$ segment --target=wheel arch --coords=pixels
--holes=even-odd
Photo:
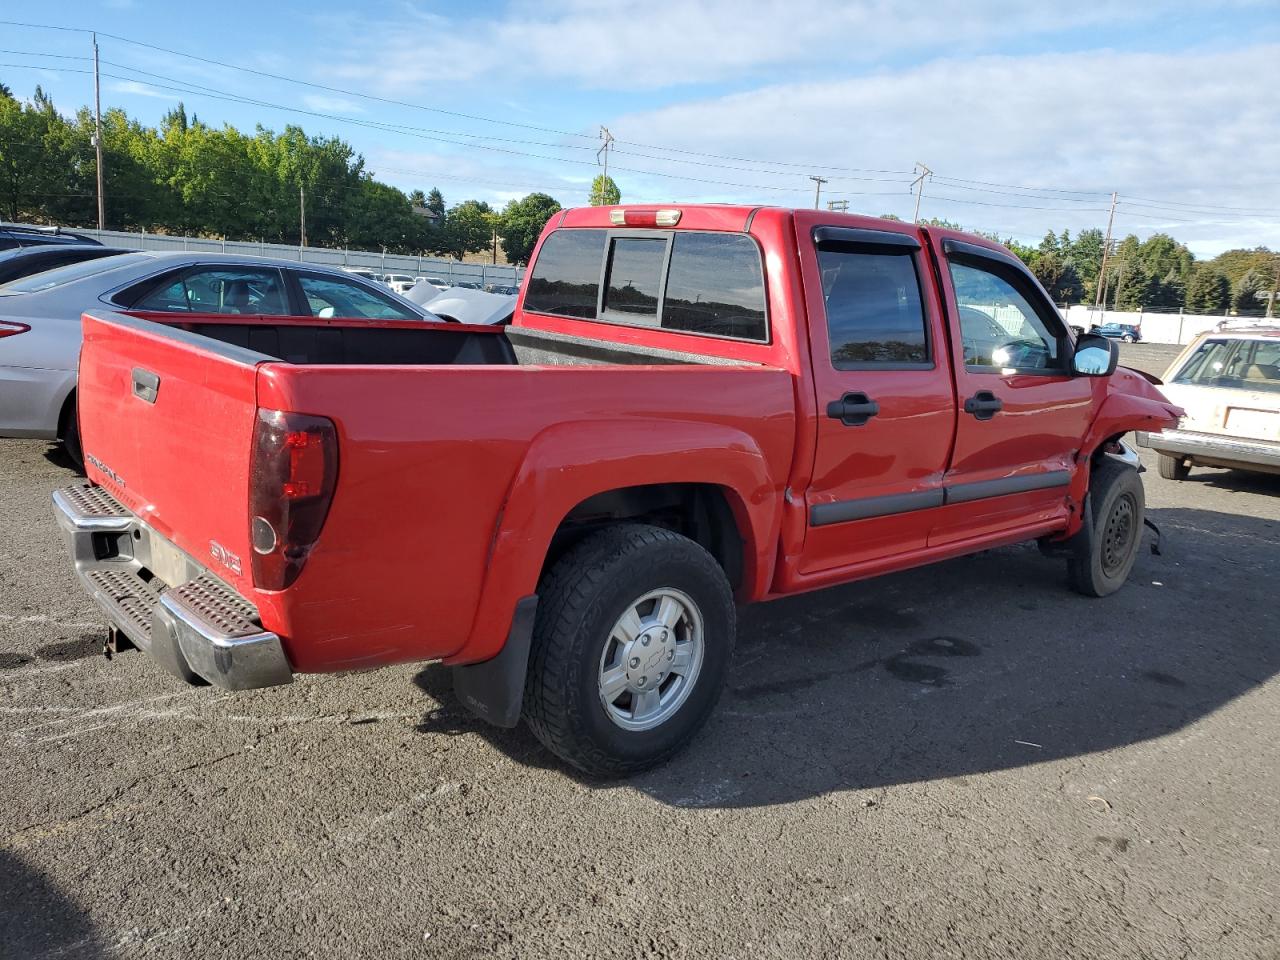
[[[514,479],[494,528],[486,575],[470,637],[451,662],[474,662],[495,655],[504,641],[517,601],[534,593],[546,566],[583,533],[611,522],[656,522],[703,544],[727,572],[741,601],[763,597],[772,579],[779,525],[782,481],[774,477],[758,444],[747,434],[730,426],[698,422],[645,420],[560,424],[536,437]]]

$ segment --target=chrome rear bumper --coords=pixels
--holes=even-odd
[[[139,519],[100,487],[77,485],[53,492],[54,508],[79,579],[113,625],[172,674],[190,682],[205,681],[226,689],[236,690],[290,683],[293,674],[278,634],[263,629],[254,606]],[[152,554],[180,558],[176,568],[171,560],[164,565],[171,584],[160,579],[153,568]]]

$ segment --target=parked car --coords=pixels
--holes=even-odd
[[[127,249],[106,247],[98,244],[55,244],[41,246],[16,248],[0,252],[0,286],[25,277],[70,264],[128,253]]]
[[[1112,339],[1117,339],[1127,342],[1136,342],[1142,340],[1139,326],[1111,322],[1095,326],[1093,333]]]
[[[424,283],[434,287],[438,290],[443,291],[449,289],[450,285],[448,282],[441,278],[433,276],[424,276],[422,277],[417,277],[416,281],[420,283]]]
[[[408,292],[417,282],[415,277],[405,274],[385,274],[382,279],[383,283],[392,290],[397,293],[402,295]]]
[[[515,296],[492,293],[465,288],[452,288],[441,293],[428,284],[420,284],[407,294],[408,298],[422,303],[424,307],[442,318],[462,323],[477,324],[506,324],[511,322],[517,301]]]
[[[450,285],[454,288],[461,288],[482,291],[482,287],[480,283],[471,281],[457,281]]]
[[[1186,480],[1193,466],[1221,467],[1280,474],[1280,327],[1254,326],[1201,334],[1171,365],[1165,375],[1164,392],[1186,412],[1177,429],[1155,434],[1138,432],[1138,444],[1158,451],[1160,476],[1173,480]]]
[[[343,267],[342,272],[358,276],[373,282],[381,284],[384,278],[382,274],[366,268],[353,268]]]
[[[59,227],[46,227],[12,224],[0,224],[0,251],[22,247],[31,247],[68,244],[87,245],[100,245],[98,241],[86,235],[63,230]]]
[[[121,314],[103,303],[85,315],[81,412],[89,486],[72,486],[53,495],[77,571],[115,630],[179,677],[237,689],[288,683],[294,674],[438,659],[451,666],[461,702],[489,721],[510,727],[522,717],[549,750],[591,774],[626,774],[669,758],[702,726],[718,698],[734,650],[736,603],[768,600],[1031,539],[1066,561],[1071,586],[1095,598],[1121,589],[1137,556],[1145,518],[1142,481],[1124,433],[1173,426],[1181,412],[1144,376],[1117,366],[1118,348],[1101,336],[1072,341],[1058,311],[1024,264],[997,243],[949,230],[824,211],[709,205],[665,209],[592,207],[559,213],[544,229],[511,327],[362,324],[338,337],[314,323],[212,315],[189,329]],[[965,340],[965,318],[998,305],[1016,367],[971,361],[949,347]]]
[[[48,270],[0,287],[0,437],[62,438],[73,458],[79,458],[76,404],[77,358],[81,344],[80,314],[94,308],[157,311],[171,313],[261,314],[418,321],[439,319],[431,312],[363,278],[331,268],[285,260],[207,253],[162,253],[136,251]]]
[[[508,296],[517,296],[519,292],[519,287],[514,285],[489,284],[485,286],[485,291],[494,294]]]

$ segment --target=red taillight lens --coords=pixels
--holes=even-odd
[[[30,330],[29,325],[12,321],[0,320],[0,338],[21,334]]]
[[[287,588],[297,579],[323,527],[334,494],[338,462],[338,445],[335,425],[327,418],[272,410],[258,410],[251,460],[250,503],[253,583],[259,588],[273,590]]]

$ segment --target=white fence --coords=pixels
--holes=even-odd
[[[1142,339],[1148,342],[1174,344],[1188,344],[1199,334],[1213,329],[1223,321],[1235,321],[1239,318],[1222,315],[1203,315],[1180,313],[1160,313],[1106,310],[1080,305],[1069,307],[1066,313],[1067,322],[1082,327],[1087,331],[1093,324],[1116,323],[1139,326]]]
[[[448,259],[399,255],[382,252],[297,246],[271,243],[237,241],[106,230],[72,228],[74,232],[95,238],[107,245],[141,250],[219,252],[272,257],[332,266],[370,269],[380,273],[401,273],[415,276],[433,276],[452,282],[474,282],[482,284],[518,285],[523,271],[515,266],[464,262]]]

